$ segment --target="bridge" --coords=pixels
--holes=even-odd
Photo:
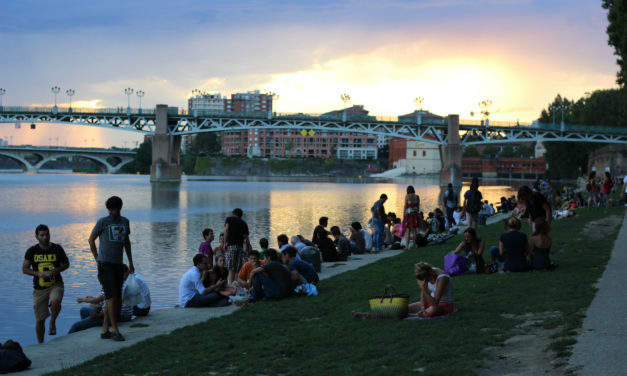
[[[165,105],[157,105],[155,110],[136,111],[116,109],[60,109],[24,107],[2,107],[0,113],[0,123],[35,123],[69,124],[125,130],[153,135],[153,164],[151,170],[151,180],[157,181],[180,180],[181,173],[179,164],[181,136],[207,132],[215,132],[263,129],[328,132],[345,132],[402,138],[440,145],[443,167],[442,178],[446,180],[450,174],[461,177],[461,147],[467,145],[498,143],[547,142],[561,141],[576,142],[617,143],[627,144],[627,127],[606,127],[577,125],[533,124],[521,125],[517,123],[493,122],[479,122],[471,120],[460,120],[458,115],[450,115],[442,121],[424,121],[418,116],[400,122],[398,118],[379,118],[371,116],[331,115],[291,114],[280,114],[269,112],[258,112],[252,113],[187,111]]]
[[[27,172],[37,172],[48,162],[65,157],[82,157],[96,162],[104,167],[108,173],[114,173],[119,172],[120,168],[133,160],[136,153],[135,151],[110,149],[88,148],[47,147],[24,146],[0,146],[0,155],[16,161],[22,165]],[[35,156],[35,162],[29,161],[30,158],[25,158],[28,156]]]

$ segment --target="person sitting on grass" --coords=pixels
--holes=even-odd
[[[535,222],[535,230],[531,235],[529,239],[529,252],[531,256],[531,268],[537,270],[552,270],[554,267],[550,260],[549,256],[552,240],[548,234],[549,232],[549,225],[544,218],[537,218]]]
[[[331,229],[332,236],[335,238],[335,243],[339,255],[339,259],[345,261],[351,253],[351,249],[349,240],[342,234],[338,226],[332,226]]]
[[[236,301],[236,305],[244,305],[256,302],[264,298],[275,299],[279,299],[290,296],[293,292],[292,285],[292,276],[287,266],[283,265],[279,260],[277,251],[271,248],[266,251],[266,263],[263,265],[254,269],[251,274],[251,278],[253,285],[251,295],[246,299]]]
[[[265,252],[269,247],[269,242],[267,238],[263,238],[259,240],[260,250],[258,251],[259,253],[259,261],[264,261],[265,259],[265,255],[264,257]]]
[[[353,253],[358,254],[363,254],[365,251],[366,243],[360,222],[353,222],[350,228],[351,232],[350,241],[350,245]]]
[[[506,232],[500,235],[499,247],[494,246],[490,248],[490,256],[494,264],[497,260],[503,264],[503,271],[519,272],[528,270],[528,264],[526,258],[528,251],[528,246],[527,237],[524,233],[520,232],[521,224],[520,220],[515,217],[511,217],[506,220],[505,225]]]
[[[205,288],[202,282],[202,276],[208,272],[208,268],[209,262],[207,256],[202,254],[196,254],[193,259],[194,266],[182,277],[179,287],[179,303],[180,307],[207,307],[227,305],[229,301],[224,299],[217,291],[221,288],[226,285],[226,279],[221,279],[214,284]]]
[[[415,265],[415,276],[421,291],[421,296],[420,301],[408,305],[408,316],[431,317],[444,316],[454,312],[452,286],[451,277],[442,270],[434,267],[425,262],[420,262]],[[367,319],[372,317],[371,313],[352,311],[352,316],[363,319]]]
[[[242,267],[239,272],[237,277],[237,281],[239,285],[248,289],[248,288],[252,287],[252,281],[250,277],[251,274],[254,269],[261,266],[259,259],[259,252],[254,250],[249,253],[248,260]]]
[[[319,277],[313,266],[307,262],[295,258],[297,251],[294,247],[287,247],[282,254],[282,258],[283,264],[287,265],[292,275],[293,288],[303,283],[310,283],[316,285],[319,281]]]
[[[485,272],[485,262],[483,258],[483,254],[485,245],[485,241],[477,237],[476,229],[469,227],[464,232],[464,238],[462,241],[454,251],[455,255],[461,253],[469,259],[469,264],[476,264],[476,273],[480,274]]]

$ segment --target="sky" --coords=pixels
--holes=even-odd
[[[209,0],[143,1],[0,0],[0,86],[7,91],[2,97],[3,106],[53,106],[52,86],[60,86],[59,105],[67,105],[66,89],[74,89],[73,107],[127,107],[126,87],[145,91],[141,107],[153,107],[157,104],[185,107],[193,89],[226,95],[251,90],[280,94],[274,108],[279,112],[320,113],[342,108],[341,94],[350,94],[352,104],[364,105],[371,115],[395,116],[415,111],[414,98],[424,97],[422,108],[441,115],[459,114],[462,119],[479,119],[479,101],[491,100],[491,120],[532,122],[557,94],[576,99],[591,91],[616,87],[615,78],[618,69],[612,47],[607,46],[607,17],[600,0],[521,0],[269,1],[243,0],[230,2]],[[140,134],[86,127],[43,125],[34,130],[0,123],[0,137],[14,144],[120,147],[130,146],[144,137]],[[138,97],[131,96],[131,107],[138,107]]]

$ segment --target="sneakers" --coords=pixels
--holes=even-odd
[[[101,339],[111,339],[112,337],[113,336],[111,331],[107,331],[106,333],[101,333],[100,336]]]
[[[108,331],[105,333],[101,333],[100,338],[103,339],[111,339],[114,341],[119,341],[117,342],[124,341],[125,341],[125,338],[118,332],[114,332]]]

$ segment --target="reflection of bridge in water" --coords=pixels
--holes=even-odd
[[[0,113],[0,123],[46,123],[91,126],[153,134],[153,164],[151,168],[151,180],[156,181],[179,180],[181,175],[180,160],[180,136],[208,132],[234,131],[256,129],[269,129],[291,131],[313,130],[322,135],[326,132],[357,133],[414,140],[441,145],[442,181],[461,176],[461,146],[494,143],[547,142],[561,141],[574,142],[617,143],[627,144],[627,127],[605,127],[599,126],[543,124],[523,125],[516,123],[495,122],[482,124],[476,121],[460,120],[458,115],[450,115],[442,121],[424,121],[417,115],[414,121],[400,121],[388,118],[384,119],[371,116],[332,115],[282,114],[267,112],[252,113],[185,111],[159,104],[155,110],[127,111],[108,109],[76,109],[53,112],[51,108],[3,107]]]
[[[114,173],[119,172],[120,168],[126,164],[132,161],[136,153],[135,151],[110,149],[88,148],[47,147],[23,146],[0,146],[0,155],[16,161],[23,166],[26,171],[33,172],[39,171],[48,162],[67,157],[82,157],[96,162],[104,167],[108,173]],[[29,160],[28,156],[33,156],[36,161]]]

